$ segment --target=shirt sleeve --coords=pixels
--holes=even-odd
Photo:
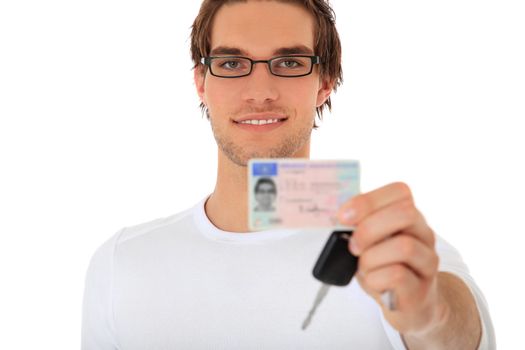
[[[97,249],[90,262],[87,272],[85,282],[82,311],[81,350],[115,350],[119,349],[115,336],[115,331],[112,306],[113,257],[117,239],[124,230],[122,229],[110,239]]]
[[[436,248],[440,259],[439,271],[448,272],[457,276],[465,283],[474,297],[480,318],[482,330],[482,335],[478,349],[479,350],[492,350],[496,349],[496,343],[495,334],[487,303],[482,292],[470,274],[468,268],[462,259],[459,253],[454,247],[444,240],[438,237],[436,244]]]
[[[436,250],[440,259],[439,266],[439,271],[453,274],[461,279],[467,286],[474,297],[480,318],[482,330],[482,334],[478,350],[492,350],[496,349],[496,345],[495,334],[490,315],[487,303],[480,289],[470,275],[468,268],[462,259],[458,251],[450,244],[438,236],[436,238]],[[391,326],[381,313],[382,321],[386,333],[394,349],[399,350],[407,350],[402,340],[400,333]]]

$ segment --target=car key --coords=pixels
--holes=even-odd
[[[334,231],[327,241],[313,269],[313,274],[315,278],[323,282],[315,298],[314,303],[302,325],[304,331],[310,323],[317,308],[327,294],[331,285],[344,286],[349,284],[357,269],[358,258],[350,253],[348,249],[348,243],[353,231]]]

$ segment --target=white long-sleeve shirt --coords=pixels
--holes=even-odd
[[[219,230],[206,217],[203,201],[194,207],[182,213],[136,226],[122,229],[96,251],[88,269],[84,295],[82,329],[82,350],[183,349],[405,349],[399,333],[388,324],[376,302],[363,291],[355,278],[347,287],[332,287],[316,312],[309,327],[305,330],[300,329],[312,305],[321,283],[312,276],[312,269],[331,231],[327,230],[275,230],[246,233],[232,233]],[[440,271],[452,272],[466,282],[475,297],[482,321],[482,340],[479,349],[496,349],[494,333],[486,303],[481,292],[469,275],[468,269],[455,249],[438,237],[436,247],[440,260]]]

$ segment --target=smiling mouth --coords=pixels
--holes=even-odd
[[[241,124],[260,125],[274,124],[279,122],[283,122],[289,118],[275,118],[273,119],[250,119],[239,121],[234,121],[234,123]]]

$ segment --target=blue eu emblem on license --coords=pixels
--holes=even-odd
[[[269,162],[271,163],[264,162],[258,163],[256,162],[252,164],[252,172],[253,176],[276,176],[277,174],[277,163],[275,162]]]

